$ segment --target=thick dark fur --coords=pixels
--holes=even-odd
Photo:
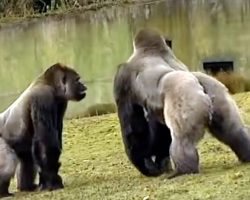
[[[180,61],[176,58],[164,39],[160,34],[150,30],[143,30],[137,34],[134,40],[134,52],[127,62],[119,66],[114,81],[114,95],[118,110],[118,114],[124,143],[126,152],[129,158],[136,168],[143,174],[147,176],[158,176],[165,172],[167,168],[169,157],[169,151],[171,140],[170,131],[166,125],[163,116],[164,102],[158,88],[163,76],[177,70],[188,71],[187,67]],[[206,75],[201,73],[188,73],[184,78],[187,76],[197,80],[197,87],[202,86],[204,95],[209,98],[212,106],[211,119],[203,122],[210,130],[214,136],[224,143],[230,146],[242,162],[250,162],[250,139],[248,130],[241,120],[236,106],[234,102],[223,85],[214,79],[208,79]],[[195,151],[190,160],[181,152],[185,152],[187,147],[181,148],[177,146],[173,152],[174,156],[181,160],[178,165],[175,172],[172,177],[187,173],[196,173],[199,171],[198,166],[198,156]],[[188,144],[198,141],[187,137]],[[197,133],[199,137],[204,133]],[[197,121],[201,118],[195,116]],[[177,94],[178,98],[183,94]],[[189,93],[184,90],[185,95]],[[154,155],[156,159],[151,159]],[[184,126],[189,124],[180,124]],[[164,83],[169,83],[165,80]]]
[[[20,162],[17,172],[17,179],[18,189],[22,191],[32,191],[38,187],[34,183],[38,167],[40,177],[40,181],[39,185],[41,190],[53,190],[63,188],[63,182],[61,176],[58,174],[60,166],[59,160],[62,147],[62,139],[63,119],[67,106],[68,100],[78,101],[82,100],[86,94],[86,86],[80,82],[80,77],[76,71],[59,63],[50,67],[33,82],[10,107],[0,114],[0,134],[4,148],[0,148],[0,153],[2,166],[10,170],[2,170],[5,168],[0,168],[0,196],[6,196],[10,195],[8,189],[11,177],[14,175],[17,162],[16,163],[15,156],[19,158]],[[3,161],[2,154],[7,157],[6,162]]]

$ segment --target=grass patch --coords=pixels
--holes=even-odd
[[[167,174],[157,178],[151,178],[143,177],[129,162],[124,152],[118,121],[116,114],[103,115],[103,116],[87,118],[68,120],[65,122],[64,135],[64,150],[62,156],[62,166],[61,171],[65,184],[65,189],[58,191],[50,192],[20,193],[18,191],[13,199],[23,200],[50,199],[56,200],[67,199],[105,200],[160,199],[177,200],[181,199],[198,200],[246,200],[250,199],[250,164],[240,164],[237,160],[236,156],[225,146],[207,134],[205,138],[199,145],[199,150],[201,162],[201,173],[197,175],[187,175],[171,180],[166,179]],[[249,123],[250,113],[250,93],[244,93],[234,96],[240,106],[244,117]],[[12,191],[15,190],[15,184],[12,184]]]
[[[73,114],[73,115],[68,117],[67,119],[77,118],[88,117],[97,116],[106,114],[115,113],[116,111],[116,105],[113,103],[96,103],[98,104],[94,104],[87,108],[83,113],[77,114]]]

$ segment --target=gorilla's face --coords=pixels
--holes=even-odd
[[[65,85],[65,95],[67,100],[78,101],[82,100],[84,97],[85,99],[87,87],[81,82],[79,74],[78,74],[74,71],[69,71],[69,72],[64,74],[63,81],[63,82]]]
[[[47,83],[52,86],[55,90],[55,95],[56,93],[57,98],[65,100],[78,101],[82,100],[84,97],[85,99],[87,87],[82,83],[80,79],[81,78],[80,76],[75,70],[60,63],[57,63],[52,66],[46,70],[42,77],[45,81]]]

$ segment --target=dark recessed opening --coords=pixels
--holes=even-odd
[[[172,48],[172,40],[166,39],[165,40],[166,44],[171,48]]]
[[[206,72],[206,73],[214,75],[221,71],[229,72],[234,70],[234,65],[233,61],[205,61],[207,62],[203,62],[203,68]]]

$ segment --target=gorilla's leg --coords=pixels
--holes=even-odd
[[[246,127],[241,119],[237,106],[225,87],[225,86],[215,79],[203,73],[197,72],[192,72],[198,79],[200,83],[203,87],[205,91],[210,97],[212,101],[213,109],[212,120],[209,126],[210,131],[216,138],[230,147],[236,154],[240,161],[245,162],[250,162],[250,133],[248,128]]]
[[[11,178],[14,176],[16,169],[16,168],[18,161],[17,157],[14,151],[5,141],[5,140],[0,137],[0,197],[12,196],[11,195],[13,194],[9,193],[8,187],[9,188]]]
[[[10,179],[7,180],[1,180],[0,183],[0,198],[4,197],[13,196],[13,194],[8,192],[10,191],[8,190],[10,183]]]
[[[209,129],[213,136],[214,136],[219,140],[229,146],[235,153],[241,162],[250,162],[250,136],[249,129],[242,124],[239,119],[240,119],[237,112],[235,110],[234,116],[232,119],[227,113],[223,113],[223,111],[219,112],[216,111],[213,115],[212,123],[210,124]]]
[[[181,139],[177,138],[172,141],[171,147],[170,145],[170,155],[175,167],[175,171],[171,176],[170,174],[169,178],[173,178],[177,176],[185,174],[198,173],[199,171],[199,158],[197,150],[194,144],[191,142],[189,138],[183,138]]]
[[[33,182],[35,182],[36,174],[37,171],[35,166],[31,152],[28,152],[28,153],[20,155],[19,154],[20,163],[17,172],[17,186],[20,191],[34,191],[37,187],[37,185]]]
[[[0,159],[1,157],[0,164],[0,198],[3,197],[11,196],[14,194],[10,193],[9,192],[9,187],[11,179],[15,172],[16,164],[14,164],[14,159],[16,159],[17,158],[12,159],[12,155],[7,152],[7,151],[4,150],[0,152]],[[0,149],[2,146],[3,145],[0,145]]]

